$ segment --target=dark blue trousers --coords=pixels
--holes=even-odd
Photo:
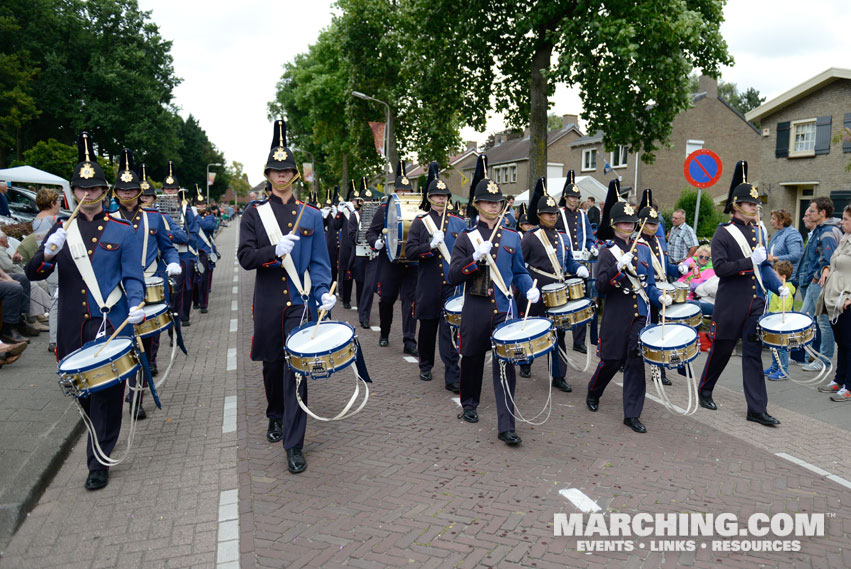
[[[263,376],[267,402],[266,416],[270,419],[276,419],[282,421],[283,433],[282,441],[284,449],[296,448],[302,449],[305,436],[307,414],[302,410],[297,401],[295,376],[283,358],[279,360],[263,362]],[[293,306],[286,309],[284,316],[284,330],[286,338],[292,330],[300,324],[300,320],[303,310],[303,306]],[[300,386],[300,394],[303,402],[308,405],[307,383],[308,379],[304,377]]]
[[[628,331],[628,335],[624,338],[627,343],[624,357],[620,359],[601,360],[588,385],[588,397],[599,399],[615,374],[624,366],[623,394],[624,418],[637,418],[641,415],[645,398],[646,389],[644,363],[643,359],[638,350],[638,339],[645,322],[641,319],[636,319]]]

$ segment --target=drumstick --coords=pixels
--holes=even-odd
[[[305,209],[305,205],[303,203],[301,209],[302,210],[300,210],[295,222],[295,223],[290,233],[291,235],[295,234],[299,226],[302,215]],[[282,261],[286,256],[287,255],[283,255],[282,254],[281,259]]]
[[[638,236],[636,238],[633,242],[628,252],[629,253],[631,254],[634,250],[637,244],[638,240],[641,237],[643,230],[647,220],[646,218],[642,223],[640,227],[638,232]]]
[[[327,313],[326,309],[322,309],[319,314],[319,318],[311,336],[311,339],[315,338],[315,336],[318,330],[320,323]],[[332,284],[328,294],[334,295],[335,290],[337,285],[337,281],[334,281]]]
[[[666,303],[662,301],[662,308],[661,335],[661,339],[664,340],[665,324],[665,319]],[[663,295],[665,294],[664,292]]]
[[[81,199],[72,213],[69,217],[63,224],[64,228],[69,228],[70,224],[75,218],[78,214],[80,210],[84,200],[88,197],[89,193],[85,191],[82,199]],[[50,254],[55,254],[58,248],[55,244],[50,244]]]
[[[113,333],[108,339],[100,348],[95,354],[95,357],[100,354],[100,353],[121,331],[129,322],[129,314],[127,318],[122,323]],[[146,304],[144,300],[135,308],[140,309]]]
[[[756,227],[755,229],[757,233],[758,239],[758,245],[763,246],[761,229],[760,226],[760,207],[761,206],[757,205],[756,212]]]
[[[527,319],[529,314],[532,302],[528,300],[527,301],[527,308],[526,312],[524,316],[523,322],[521,326],[521,331],[525,330],[526,319]],[[533,284],[532,288],[536,288],[538,280],[536,278],[533,282]]]
[[[509,205],[506,205],[505,209],[503,210],[498,219],[496,225],[493,230],[488,241],[492,242],[493,239],[497,232],[500,228],[501,222],[504,216],[507,212],[510,207]]]

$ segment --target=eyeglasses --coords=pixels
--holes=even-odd
[[[710,256],[704,255],[699,255],[698,257],[699,259],[708,260],[710,259]]]

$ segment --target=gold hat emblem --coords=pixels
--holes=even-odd
[[[441,189],[442,190],[447,188],[446,184],[441,180],[439,180],[436,185],[437,189]]]
[[[631,205],[627,204],[624,207],[624,213],[627,215],[634,215],[634,210]]]
[[[372,195],[372,193],[368,188],[365,192],[365,196],[367,197],[371,197]]]
[[[657,212],[653,209],[651,209],[649,213],[649,217],[653,218],[657,218],[658,216]]]
[[[133,176],[131,172],[126,170],[125,170],[122,175],[121,174],[120,180],[126,183],[128,183],[132,181],[133,180]]]
[[[141,188],[144,190],[146,190],[150,188],[150,185],[145,181],[144,180],[141,184]]]
[[[92,166],[88,161],[83,166],[80,171],[80,177],[84,179],[91,179],[96,174]]]
[[[751,197],[755,199],[758,198],[758,192],[756,188],[755,187],[751,187],[751,189],[749,193]]]
[[[551,207],[556,205],[556,203],[554,199],[550,196],[547,198],[546,205]]]
[[[489,193],[494,194],[498,193],[499,189],[497,185],[493,180],[489,180],[489,181],[486,188]]]
[[[408,185],[409,183],[409,181],[407,177],[403,175],[401,181],[403,185]]]
[[[169,184],[173,184],[174,182],[174,178],[170,175],[165,179],[165,183]]]
[[[283,161],[287,159],[287,153],[284,149],[283,147],[278,147],[273,155],[273,158],[277,161]]]

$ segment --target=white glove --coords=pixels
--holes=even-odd
[[[537,303],[540,299],[540,291],[537,287],[533,287],[526,291],[525,295],[528,301],[532,303]]]
[[[343,202],[339,205],[341,209],[345,209],[351,213],[354,213],[354,208],[352,203],[350,202]]]
[[[323,219],[328,217],[328,216],[331,212],[331,207],[326,206],[321,209],[321,211]]]
[[[300,240],[299,235],[287,234],[277,243],[276,248],[276,256],[281,257],[290,253],[294,247],[296,241]]]
[[[475,261],[479,261],[483,257],[488,254],[489,254],[493,246],[492,242],[488,241],[485,241],[477,246],[472,256]]]
[[[688,264],[684,262],[683,262],[678,265],[678,271],[679,271],[681,275],[685,275],[689,272],[690,268]]]
[[[767,259],[767,253],[765,247],[759,244],[753,251],[751,258],[755,266],[759,265]]]
[[[336,206],[332,205],[333,206],[330,206],[331,215],[332,217],[336,217],[338,210]]]
[[[671,305],[673,301],[672,297],[666,293],[665,293],[660,296],[659,300],[662,305],[666,307]]]
[[[66,230],[62,228],[58,228],[47,240],[45,243],[45,253],[51,257],[56,255],[61,250],[65,243],[67,236]]]
[[[432,237],[430,244],[430,248],[432,249],[436,248],[439,244],[444,241],[444,232],[441,230],[436,230]]]
[[[172,262],[167,265],[166,270],[168,276],[176,276],[182,274],[182,269],[179,263]]]
[[[591,256],[596,257],[598,256],[599,252],[598,248],[596,246],[592,246],[589,250]]]
[[[589,272],[587,268],[582,265],[577,269],[576,273],[577,277],[582,278],[588,278],[589,276]]]
[[[134,306],[130,308],[128,316],[128,322],[131,324],[139,324],[145,320],[145,314],[144,310],[137,307],[138,306]]]
[[[376,250],[380,250],[384,248],[385,243],[383,237],[379,237],[375,242],[373,248]]]
[[[620,271],[626,266],[631,264],[634,255],[628,252],[623,255],[621,259],[617,263],[617,269]]]
[[[321,310],[330,311],[335,305],[337,300],[336,296],[328,293],[324,293],[321,297],[321,303],[320,308]]]
[[[782,286],[778,292],[778,296],[782,299],[784,299],[788,297],[790,293],[788,288],[786,286]]]

